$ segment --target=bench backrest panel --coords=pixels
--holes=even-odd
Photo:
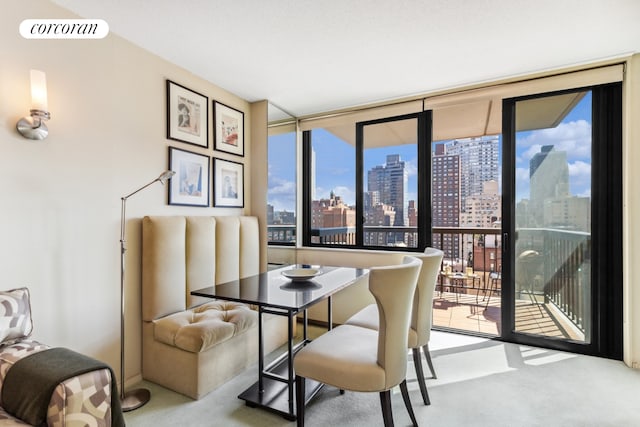
[[[143,237],[142,256],[142,308],[143,320],[149,321],[187,308],[202,303],[205,299],[191,297],[190,291],[259,273],[259,225],[256,217],[241,216],[148,216],[143,219],[142,233]]]

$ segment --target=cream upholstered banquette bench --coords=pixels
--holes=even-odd
[[[200,398],[257,361],[258,349],[258,314],[254,308],[238,303],[212,300],[190,296],[191,291],[253,275],[259,274],[259,227],[257,218],[248,216],[148,216],[143,219],[142,232],[142,301],[143,335],[142,374],[144,378],[195,399]],[[285,316],[264,316],[265,353],[273,350],[287,341],[287,324]]]

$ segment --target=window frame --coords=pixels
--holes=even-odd
[[[365,121],[356,122],[354,131],[356,135],[355,148],[355,156],[356,230],[355,244],[338,244],[312,243],[311,196],[312,192],[310,187],[312,180],[311,174],[312,130],[303,130],[302,137],[302,244],[306,247],[340,248],[344,249],[377,250],[411,252],[423,252],[431,240],[431,211],[430,207],[431,193],[430,179],[431,171],[431,158],[432,110],[427,110],[414,113],[405,114]],[[417,228],[418,242],[416,247],[395,247],[364,245],[364,238],[364,159],[364,126],[410,119],[417,119],[417,160],[418,164],[417,183]]]
[[[293,223],[294,237],[295,237],[293,241],[273,241],[268,239],[268,232],[267,235],[267,245],[270,246],[296,247],[298,240],[298,219],[299,215],[297,206],[298,192],[297,183],[298,179],[297,174],[294,182],[296,182],[295,192],[294,192],[296,201],[294,213],[296,218],[294,225]],[[279,134],[292,133],[294,140],[294,159],[297,159],[297,129],[295,127],[289,132],[283,132]],[[267,137],[267,163],[269,160],[269,151],[270,137],[273,136],[269,134]],[[273,126],[275,128],[281,126],[291,126],[291,122],[284,122]],[[267,206],[269,205],[268,188],[267,189]],[[267,231],[273,224],[267,223]]]

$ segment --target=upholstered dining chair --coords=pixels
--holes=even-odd
[[[432,323],[433,296],[444,252],[434,248],[426,248],[424,253],[414,255],[423,261],[413,301],[410,326],[408,333],[408,347],[412,349],[412,354],[417,378],[424,404],[429,406],[430,402],[425,382],[421,359],[421,349],[424,354],[433,378],[437,378],[428,347]],[[372,304],[364,308],[346,321],[345,324],[359,326],[377,330],[379,326],[376,305]]]
[[[297,353],[294,359],[294,369],[296,373],[296,401],[297,427],[304,427],[305,405],[305,383],[308,378],[343,390],[361,392],[379,392],[385,427],[393,426],[390,390],[399,384],[404,402],[414,426],[418,426],[410,402],[406,384],[407,348],[407,330],[409,326],[411,305],[421,265],[421,261],[415,257],[405,256],[402,264],[397,265],[371,268],[369,274],[369,289],[374,297],[380,318],[378,330],[351,325],[341,325],[327,332],[310,342]]]

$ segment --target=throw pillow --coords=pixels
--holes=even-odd
[[[7,291],[0,291],[0,346],[10,345],[22,340],[30,336],[32,332],[32,322],[30,304],[30,296],[27,288],[20,288]]]

